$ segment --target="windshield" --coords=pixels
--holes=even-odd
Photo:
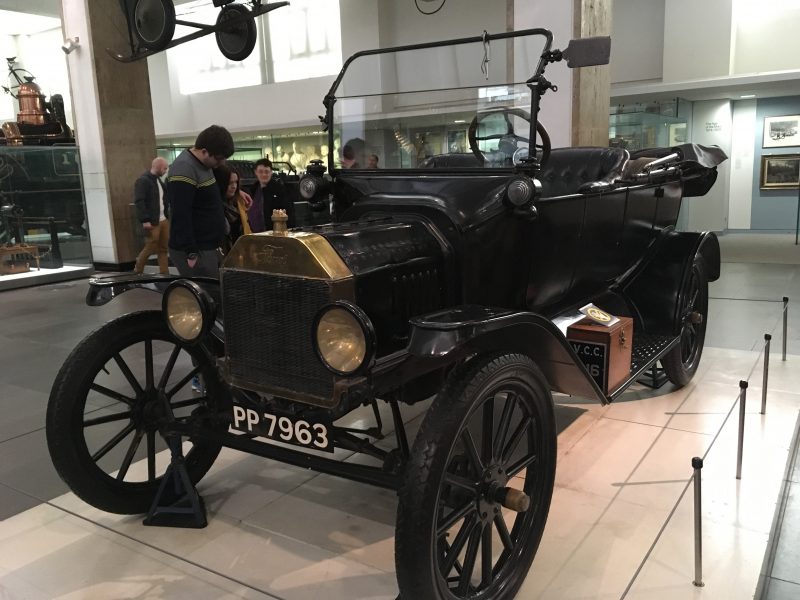
[[[530,125],[531,92],[526,82],[536,73],[543,51],[549,49],[548,38],[541,29],[501,39],[458,41],[432,47],[409,47],[359,55],[349,61],[333,89],[331,140],[334,169],[410,169],[509,168],[527,156]]]

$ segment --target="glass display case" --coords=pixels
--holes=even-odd
[[[0,146],[0,284],[4,276],[38,271],[44,274],[58,270],[82,269],[91,266],[92,258],[80,169],[79,149],[74,146],[31,147],[27,146]]]
[[[688,124],[691,118],[691,103],[682,99],[675,99],[667,101],[612,106],[609,118],[609,146],[621,147],[633,152],[646,148],[674,146],[688,141]]]
[[[280,172],[302,174],[311,160],[321,159],[327,163],[328,148],[326,135],[321,131],[312,130],[308,127],[297,127],[299,128],[259,133],[234,133],[235,152],[230,158],[234,160],[252,161],[267,157],[274,163],[275,170]],[[186,148],[190,147],[194,140],[183,139],[177,140],[160,139],[157,149],[158,155],[164,158],[170,163]]]

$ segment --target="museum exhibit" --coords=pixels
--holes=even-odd
[[[0,598],[197,598],[417,600],[800,599],[800,392],[800,329],[794,304],[800,296],[800,6],[798,0],[572,0],[288,0],[0,0],[0,44],[5,62],[0,97],[0,451]]]

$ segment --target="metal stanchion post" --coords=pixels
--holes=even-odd
[[[782,351],[782,361],[786,361],[787,343],[787,333],[788,311],[788,307],[789,297],[783,297],[783,328]]]
[[[768,378],[770,349],[771,341],[771,335],[767,333],[764,336],[765,341],[763,374],[762,393],[762,401],[760,414],[765,415],[767,396]]]
[[[739,407],[739,420],[738,445],[736,479],[741,480],[742,459],[743,449],[744,431],[746,400],[746,392],[748,385],[747,381],[742,380],[739,384],[740,388]]]
[[[703,459],[695,456],[692,460],[692,466],[694,470],[693,481],[694,479],[694,519],[695,541],[695,572],[693,584],[698,587],[703,587],[702,574],[702,515],[701,492],[701,470],[703,466]]]

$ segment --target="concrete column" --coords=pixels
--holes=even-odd
[[[572,146],[608,146],[610,94],[610,66],[605,66],[577,68],[573,70],[572,105]],[[574,0],[573,38],[579,38],[611,34],[612,0]]]
[[[147,61],[124,64],[115,61],[106,52],[107,47],[123,52],[129,48],[126,22],[118,0],[62,0],[62,20],[65,37],[79,37],[81,46],[67,57],[74,110],[76,135],[80,149],[81,163],[93,257],[96,266],[114,268],[130,265],[140,249],[136,239],[137,223],[130,210],[135,179],[148,168],[156,150]]]

